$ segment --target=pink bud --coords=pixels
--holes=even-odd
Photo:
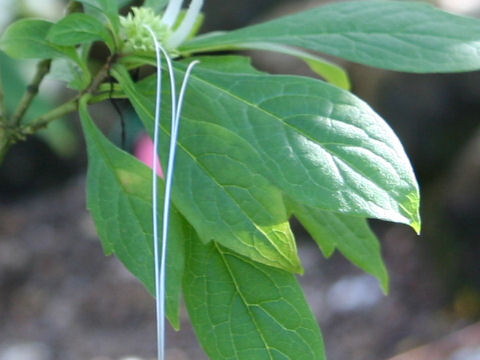
[[[147,165],[151,168],[153,168],[153,150],[154,146],[153,142],[150,137],[146,133],[142,133],[138,138],[135,145],[134,150],[134,156]],[[157,169],[157,173],[160,177],[164,178],[164,176],[160,162],[158,156],[156,157]]]

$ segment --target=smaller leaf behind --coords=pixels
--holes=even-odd
[[[59,45],[73,46],[82,43],[91,42],[99,40],[103,40],[109,45],[111,49],[114,47],[114,42],[111,35],[102,23],[94,17],[83,13],[74,13],[62,19],[56,24],[51,27],[48,34],[47,39],[52,42]]]
[[[328,257],[332,255],[336,248],[350,261],[366,272],[376,277],[380,283],[384,292],[388,293],[389,280],[388,273],[382,258],[380,245],[375,235],[371,230],[365,218],[345,215],[302,205],[292,200],[289,204],[289,209],[308,231],[317,243],[325,256]]]
[[[187,263],[184,284],[185,299],[192,323],[199,339],[211,360],[262,360],[266,359],[297,360],[326,360],[323,341],[318,325],[306,301],[295,276],[284,271],[254,262],[212,242],[206,245],[196,238],[187,242]]]
[[[0,49],[4,51],[11,57],[21,59],[47,59],[67,56],[73,59],[78,58],[73,47],[60,46],[52,43],[47,40],[48,33],[53,24],[47,21],[34,19],[23,19],[14,23],[7,28],[0,39]]]
[[[89,164],[88,163],[87,193],[88,207],[93,217],[102,244],[107,255],[114,253],[123,263],[148,289],[153,295],[155,290],[152,220],[151,170],[132,156],[115,147],[98,129],[88,113],[85,96],[81,101],[80,114],[87,144]],[[190,234],[183,218],[172,208],[169,241],[169,248],[167,254],[167,294],[166,299],[167,315],[172,325],[178,329],[180,325],[179,317],[181,285],[184,268],[184,239]],[[163,184],[159,178],[159,203],[163,202]],[[159,209],[159,216],[162,217],[162,209]]]
[[[231,47],[231,50],[254,50],[274,52],[291,56],[296,57],[305,62],[310,68],[314,72],[330,83],[346,90],[351,90],[351,85],[350,80],[345,70],[339,66],[317,55],[289,46],[285,46],[280,44],[264,42],[253,42],[251,43],[243,43]]]

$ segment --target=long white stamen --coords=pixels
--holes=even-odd
[[[170,208],[176,148],[180,118],[180,114],[187,85],[191,72],[198,61],[193,61],[188,67],[181,88],[178,100],[178,103],[176,99],[176,90],[173,66],[171,59],[166,51],[161,45],[152,29],[147,25],[143,25],[150,33],[154,41],[157,61],[157,73],[156,104],[154,128],[154,140],[153,159],[156,159],[158,152],[158,134],[160,125],[161,103],[161,84],[162,80],[161,61],[161,53],[163,53],[166,60],[170,78],[172,107],[171,112],[171,131],[168,163],[165,187],[162,234],[162,241],[161,254],[159,257],[158,224],[158,191],[157,162],[153,161],[152,190],[152,205],[155,266],[155,286],[157,321],[157,354],[158,360],[165,360],[165,326],[166,272],[166,261]]]
[[[171,190],[173,178],[173,174],[174,164],[176,152],[176,146],[178,135],[178,129],[180,121],[182,107],[188,81],[189,78],[194,66],[200,62],[197,60],[190,63],[185,74],[178,99],[177,104],[177,110],[175,118],[172,124],[170,143],[169,156],[166,179],[165,195],[164,210],[164,214],[169,214],[170,198],[171,194]],[[166,236],[168,234],[163,234]]]
[[[180,121],[181,111],[186,90],[189,78],[193,69],[200,61],[196,60],[192,62],[191,62],[187,68],[181,88],[177,104],[177,110],[176,119],[175,126],[176,124],[175,131],[175,136],[177,136],[179,121]]]
[[[157,327],[157,354],[158,360],[165,360],[165,286],[166,278],[165,269],[167,244],[168,224],[169,213],[165,212],[167,197],[164,198],[164,209],[161,250],[161,254],[159,254],[158,218],[158,191],[157,162],[153,161],[152,177],[152,202],[153,230],[155,274],[155,284]],[[148,25],[143,25],[150,33],[154,41],[157,61],[157,75],[156,104],[154,128],[154,138],[153,159],[156,159],[158,155],[158,136],[160,124],[161,104],[161,85],[162,79],[161,56],[161,52],[163,52],[167,61],[170,75],[172,104],[172,124],[176,116],[175,83],[171,61],[167,53],[160,44],[154,32]]]
[[[160,281],[162,277],[159,261],[158,210],[158,189],[157,166],[157,160],[158,139],[161,110],[161,79],[162,75],[161,58],[161,53],[158,41],[156,35],[148,25],[143,25],[150,33],[153,39],[155,46],[157,66],[156,108],[155,110],[154,133],[154,142],[152,158],[153,159],[152,184],[152,206],[153,228],[154,257],[155,277],[156,316],[157,326],[157,356],[159,360],[164,360],[164,347],[165,342],[164,335],[164,312],[162,302]],[[163,243],[162,245],[162,253],[163,251]]]
[[[185,16],[181,24],[177,30],[167,39],[167,46],[170,48],[177,48],[180,44],[184,42],[190,34],[196,22],[201,9],[203,5],[203,0],[192,0]]]
[[[177,19],[181,9],[183,2],[183,0],[170,0],[166,10],[162,19],[162,22],[167,25],[171,28],[173,27]]]

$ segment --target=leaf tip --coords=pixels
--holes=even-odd
[[[406,196],[407,200],[403,205],[400,205],[402,209],[406,214],[409,220],[407,224],[411,226],[414,231],[419,235],[421,231],[421,220],[420,213],[419,208],[420,210],[420,197],[419,193],[417,188],[417,190],[412,192]]]
[[[303,275],[304,273],[305,272],[303,267],[301,263],[299,262],[295,269],[295,273],[300,274],[298,275]]]
[[[421,233],[421,222],[419,217],[417,221],[413,221],[410,225],[416,233],[418,235],[422,234]]]
[[[380,276],[382,277],[378,279],[383,293],[384,295],[388,295],[390,291],[390,280],[389,275],[386,269],[385,270],[383,276]]]

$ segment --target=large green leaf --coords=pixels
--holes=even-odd
[[[32,19],[23,19],[14,23],[7,28],[0,39],[0,48],[10,56],[15,58],[28,59],[46,59],[59,57],[67,55],[72,58],[76,59],[76,55],[73,47],[60,46],[47,41],[47,35],[53,24],[47,21]]]
[[[209,173],[222,174],[226,168],[239,174],[257,172],[268,179],[295,200],[306,205],[341,213],[376,218],[409,224],[418,231],[421,224],[418,213],[419,195],[417,183],[409,161],[397,137],[385,122],[365,103],[350,93],[318,80],[295,76],[274,76],[256,72],[244,58],[236,57],[202,58],[202,64],[197,67],[190,82],[189,96],[183,112],[185,120],[179,142],[196,158],[200,157],[198,146],[194,141],[201,140],[202,151],[221,153],[217,140],[224,138],[223,133],[234,134],[236,141],[234,154],[241,153],[249,155],[240,167],[225,157]],[[136,87],[140,93],[150,92],[154,82],[145,82]],[[204,137],[199,139],[199,126],[206,131]]]
[[[59,45],[63,45],[70,46],[82,43],[103,40],[113,47],[113,40],[110,34],[103,24],[94,17],[83,13],[74,13],[60,20],[57,24],[53,25],[49,31],[47,38],[50,41]]]
[[[209,162],[203,166],[208,169],[207,177],[221,178],[226,172],[236,179],[245,179],[253,173],[267,178],[292,198],[305,205],[345,214],[376,218],[409,224],[418,232],[420,227],[418,186],[409,161],[397,137],[384,121],[365,103],[350,93],[318,80],[294,76],[273,76],[257,72],[242,58],[236,57],[202,58],[202,64],[197,67],[189,84],[190,89],[183,113],[184,122],[179,140],[181,146],[190,155],[180,159],[177,166],[188,174],[197,161],[204,161],[206,154],[230,154],[215,157],[215,163]],[[128,93],[141,117],[149,122],[153,115],[153,105],[147,100],[153,97],[155,82],[152,78],[133,87]],[[181,176],[175,186],[185,189],[182,193],[197,191],[207,192],[219,180],[206,182],[197,175],[188,180]],[[194,219],[198,202],[194,197],[187,207],[195,209],[187,218],[197,228]]]
[[[317,243],[326,257],[330,257],[336,248],[348,259],[363,270],[376,277],[379,281],[385,293],[388,293],[389,278],[381,253],[380,245],[375,235],[370,229],[366,219],[362,218],[335,213],[301,205],[292,201],[289,207],[293,214],[305,227]]]
[[[233,47],[241,43],[270,42],[301,47],[341,57],[353,61],[381,68],[413,72],[454,72],[480,69],[480,21],[474,19],[446,13],[428,4],[418,2],[370,0],[366,1],[338,2],[268,22],[225,33],[213,34],[195,39],[185,44],[180,51],[189,52],[210,51]]]
[[[254,260],[293,272],[302,272],[297,254],[295,242],[289,226],[287,214],[280,191],[267,182],[259,173],[251,170],[249,164],[258,160],[258,155],[253,147],[234,132],[224,126],[202,119],[208,115],[209,107],[198,106],[194,109],[187,105],[186,109],[195,110],[183,114],[180,128],[176,163],[175,190],[173,200],[178,209],[193,226],[204,242],[214,240],[229,248]],[[122,86],[137,112],[149,130],[153,130],[154,106],[156,79],[152,77],[142,84],[134,84],[124,68],[116,67],[112,72]],[[166,164],[170,131],[169,124],[169,101],[164,101],[164,120],[161,124],[160,149],[162,163]],[[187,102],[193,101],[197,104],[196,94],[191,91],[186,96]],[[166,99],[169,95],[167,82],[164,84]],[[203,113],[202,118],[197,116],[197,112]]]
[[[325,358],[323,341],[317,324],[306,302],[300,287],[295,277],[283,271],[253,262],[214,243],[205,246],[199,240],[187,242],[187,263],[184,284],[184,294],[187,307],[198,337],[211,360],[262,360],[266,359],[291,360],[320,360]]]
[[[87,189],[88,207],[94,219],[97,230],[106,254],[114,253],[125,265],[146,287],[153,295],[155,287],[154,270],[151,180],[152,172],[149,168],[130,155],[120,150],[107,140],[94,124],[87,110],[85,98],[81,103],[80,112],[84,133],[87,141],[89,162],[88,167]],[[167,294],[166,301],[168,318],[174,327],[179,328],[179,304],[184,265],[184,239],[189,236],[188,229],[178,212],[172,209],[167,257]],[[163,183],[159,178],[159,193],[163,194]],[[163,203],[163,195],[159,195],[159,204]],[[160,220],[163,214],[160,206],[159,211]]]

